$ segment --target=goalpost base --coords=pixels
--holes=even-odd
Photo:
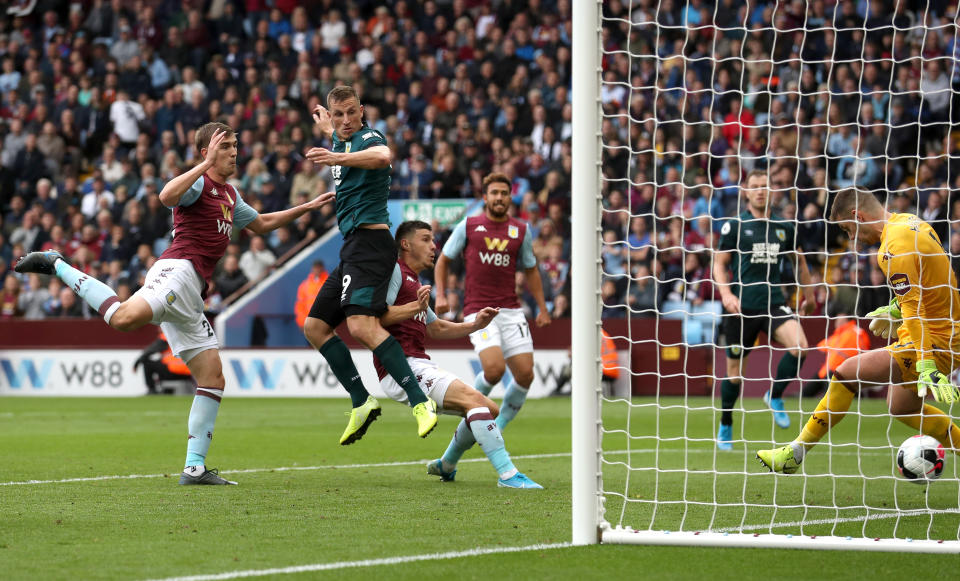
[[[740,533],[657,531],[637,531],[622,527],[613,528],[606,522],[600,529],[600,536],[602,544],[634,544],[668,546],[705,547],[770,548],[869,551],[960,554],[960,541],[945,541],[905,539],[848,537],[807,535],[748,534]]]

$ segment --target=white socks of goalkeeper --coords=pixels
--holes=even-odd
[[[188,422],[188,430],[189,434],[185,467],[203,466],[211,443],[216,419],[223,393],[223,389],[219,389],[204,387],[198,387],[190,412]]]
[[[479,443],[481,448],[499,475],[501,479],[507,479],[513,477],[517,472],[505,448],[505,444],[501,432],[490,411],[487,407],[478,407],[468,411],[466,417],[458,426],[447,450],[441,458],[443,470],[447,472],[454,470],[463,453],[475,443]]]

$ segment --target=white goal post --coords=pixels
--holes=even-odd
[[[894,453],[906,434],[902,425],[891,420],[882,401],[857,396],[846,419],[844,438],[828,436],[816,449],[817,463],[806,461],[798,474],[788,476],[765,473],[754,460],[754,450],[761,442],[787,443],[805,422],[819,399],[802,399],[795,384],[790,388],[792,427],[784,432],[771,427],[759,436],[738,430],[735,451],[717,452],[713,439],[720,411],[720,381],[726,370],[712,367],[712,361],[722,361],[723,341],[710,337],[711,373],[688,371],[682,354],[684,394],[661,392],[659,385],[643,395],[619,398],[604,393],[601,384],[602,283],[606,280],[603,256],[604,179],[604,121],[603,98],[605,49],[604,45],[604,0],[572,0],[572,247],[571,251],[572,377],[572,544],[631,544],[948,553],[960,553],[960,459],[948,452],[942,480],[920,488],[896,475]],[[630,17],[634,6],[652,9],[656,17],[643,23],[644,34],[652,35],[658,71],[663,63],[656,52],[661,30],[678,26],[658,23],[660,2],[619,1]],[[738,423],[771,423],[769,409],[756,397],[741,397],[735,409]],[[666,349],[686,351],[691,345],[665,340],[657,345],[656,373]],[[613,81],[631,98],[636,87],[660,92],[658,72],[651,86]],[[682,14],[692,2],[716,12],[724,1],[675,0]],[[676,123],[682,119],[660,119],[655,111],[652,119],[637,120],[626,114],[626,123]],[[630,343],[632,309],[624,303],[628,331],[613,338]],[[642,324],[659,327],[668,318],[659,310]],[[649,377],[648,369],[621,369],[629,375]],[[621,47],[633,67],[641,57]],[[883,176],[883,189],[890,192],[900,184],[887,184],[893,177]],[[686,56],[671,55],[684,69],[691,63]],[[629,140],[616,146],[636,155]],[[895,34],[920,33],[900,29],[894,20]],[[702,384],[707,387],[694,395],[690,386]],[[821,338],[809,337],[811,352]],[[960,42],[956,42],[957,64],[960,68]],[[637,19],[627,17],[628,26],[639,26]],[[926,160],[917,152],[915,168]],[[626,210],[634,218],[636,210],[628,203]],[[622,180],[633,183],[634,175],[624,175]]]

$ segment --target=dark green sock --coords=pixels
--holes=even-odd
[[[364,386],[347,347],[338,336],[334,336],[320,347],[319,352],[326,360],[331,370],[350,395],[353,407],[358,407],[364,404],[370,394]]]
[[[390,375],[407,394],[411,407],[427,401],[426,397],[421,389],[401,347],[394,337],[390,336],[374,349],[373,353],[380,361]]]
[[[791,382],[799,377],[799,369],[801,364],[801,360],[788,352],[781,359],[777,368],[777,374],[775,380],[771,386],[771,398],[781,398],[786,389]]]
[[[735,383],[728,379],[724,379],[721,384],[721,403],[722,407],[721,418],[721,424],[728,425],[733,425],[733,408],[739,396],[740,390],[740,383]]]

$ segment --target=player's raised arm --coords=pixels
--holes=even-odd
[[[226,132],[221,130],[216,130],[211,137],[208,146],[199,153],[204,157],[203,161],[187,171],[169,181],[163,188],[159,195],[161,202],[167,207],[171,208],[178,205],[183,194],[210,169],[214,168],[221,155],[228,149],[236,147],[236,142],[224,143]]]
[[[255,233],[262,235],[284,226],[294,221],[305,213],[317,210],[328,203],[332,202],[335,198],[335,192],[325,192],[314,199],[297,206],[283,210],[266,214],[260,214],[253,220],[246,227]]]

